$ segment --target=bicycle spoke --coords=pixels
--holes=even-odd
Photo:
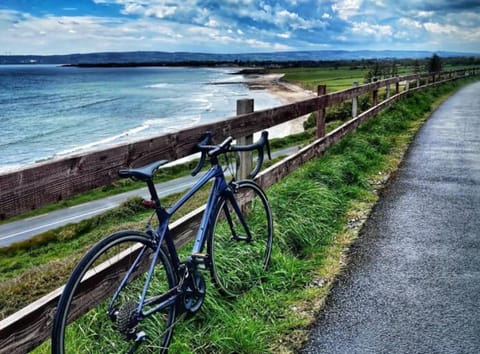
[[[238,183],[232,196],[221,200],[215,215],[215,223],[211,231],[208,243],[208,252],[211,258],[211,269],[212,279],[222,293],[229,296],[236,296],[261,281],[269,261],[272,243],[273,228],[270,209],[263,191],[254,183],[250,181],[243,181]]]

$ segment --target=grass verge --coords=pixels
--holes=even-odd
[[[320,308],[336,274],[340,272],[343,265],[345,251],[354,240],[363,221],[378,197],[378,190],[384,183],[389,173],[394,171],[418,129],[441,101],[459,87],[462,83],[453,83],[414,94],[397,104],[365,124],[357,131],[329,150],[325,156],[307,164],[270,189],[268,193],[275,219],[275,245],[271,266],[266,281],[234,302],[227,301],[209,290],[206,303],[199,316],[179,325],[171,347],[174,353],[231,353],[290,353],[298,349],[308,334],[307,328]]]
[[[356,236],[357,231],[377,198],[377,192],[388,174],[396,168],[406,148],[420,126],[427,118],[434,106],[466,82],[454,82],[411,95],[371,120],[329,150],[323,157],[310,162],[268,190],[268,194],[274,215],[275,228],[274,249],[271,266],[264,282],[235,301],[224,299],[209,286],[205,304],[200,313],[177,327],[170,352],[187,353],[235,352],[239,353],[292,352],[300,346],[307,333],[307,327],[320,307],[336,274],[341,270],[345,251]],[[32,262],[57,244],[58,240],[38,249],[20,250],[9,259],[14,259],[23,252],[24,260],[17,263]],[[50,251],[52,258],[46,262],[39,262],[36,266],[56,269],[72,256]],[[3,310],[11,298],[20,299],[24,294],[4,289],[0,290],[0,306]],[[142,222],[133,211],[132,215],[119,215],[126,223],[115,227],[127,228]],[[18,272],[4,283],[15,284],[22,281],[22,275],[29,272]],[[94,228],[93,232],[103,236],[107,230]],[[23,288],[23,292],[32,292],[33,281],[30,286]],[[76,245],[67,243],[63,247],[76,250]],[[41,283],[39,290],[47,292],[46,284]],[[16,305],[9,303],[8,308],[13,309]],[[5,264],[1,262],[2,276]],[[15,270],[15,264],[9,266]]]

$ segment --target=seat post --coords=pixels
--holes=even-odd
[[[148,188],[149,191],[151,196],[151,200],[154,201],[157,208],[160,207],[160,201],[157,192],[155,188],[154,183],[152,178],[147,178],[146,181]]]

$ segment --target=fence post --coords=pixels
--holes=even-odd
[[[352,118],[354,118],[357,116],[358,108],[358,96],[354,96],[352,99]],[[353,86],[354,88],[359,86],[359,83],[357,82],[353,82]]]
[[[391,94],[390,84],[386,85],[386,99],[390,98]]]
[[[406,80],[405,89],[405,91],[408,91],[409,90],[410,82],[409,80]]]
[[[418,77],[416,80],[416,85],[418,89],[420,86],[420,80]]]
[[[372,93],[372,107],[376,106],[378,101],[378,89],[374,89]],[[378,79],[376,78],[374,78],[373,83],[377,82]]]
[[[253,169],[252,152],[239,152],[240,156],[240,162],[237,173],[237,178],[242,179],[247,178],[249,174]],[[240,115],[253,112],[254,110],[254,99],[241,99],[237,101],[237,108],[236,106],[237,115]],[[253,144],[253,134],[243,137],[237,138],[237,144],[242,145]]]
[[[400,91],[400,83],[398,80],[395,84],[395,92],[397,95]]]
[[[317,138],[320,138],[325,136],[325,108],[323,107],[318,109],[317,113],[316,126],[316,134]],[[317,90],[317,94],[318,96],[325,95],[326,93],[326,85],[318,85]]]

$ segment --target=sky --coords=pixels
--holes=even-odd
[[[258,0],[46,0],[0,0],[0,55],[63,54],[116,51],[179,51],[217,53],[241,53],[306,50],[416,50],[470,52],[480,53],[480,0]]]

